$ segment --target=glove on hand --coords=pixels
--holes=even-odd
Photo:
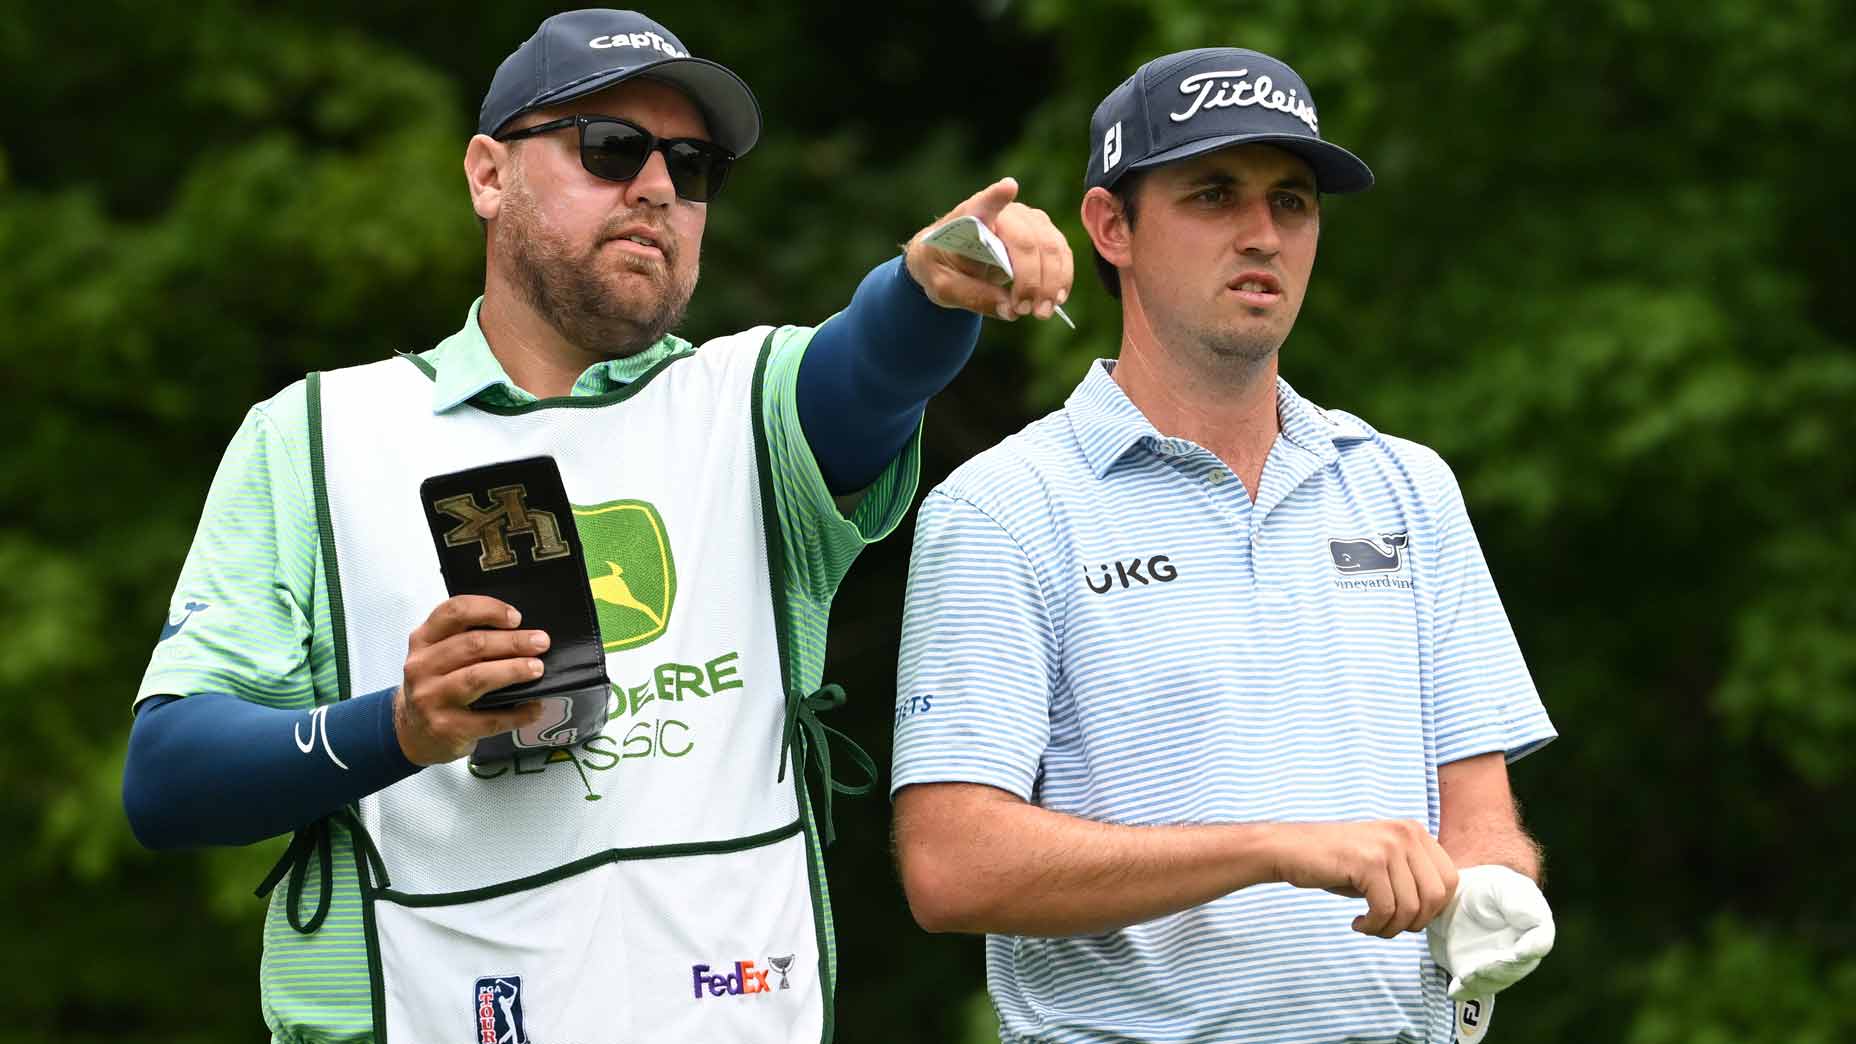
[[[1491,996],[1527,976],[1552,948],[1556,936],[1552,912],[1540,890],[1530,879],[1502,865],[1481,865],[1462,869],[1453,899],[1428,927],[1428,942],[1432,957],[1452,975],[1447,994],[1454,1000]]]

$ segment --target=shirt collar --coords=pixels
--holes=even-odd
[[[1155,446],[1186,442],[1161,434],[1111,377],[1114,360],[1095,359],[1088,373],[1064,404],[1083,453],[1097,477],[1102,477],[1134,447],[1144,444]],[[1277,408],[1282,437],[1316,456],[1324,466],[1339,458],[1338,442],[1371,438],[1373,431],[1348,414],[1327,411],[1305,400],[1280,375],[1277,380]]]
[[[537,401],[537,397],[513,383],[494,355],[478,323],[482,297],[471,303],[464,326],[434,347],[418,356],[432,369],[434,382],[432,412],[443,413],[478,396],[495,405],[522,405]],[[691,349],[689,342],[668,334],[652,346],[633,355],[608,359],[595,364],[581,374],[570,393],[575,396],[605,394],[630,383],[665,358]]]
[[[1085,458],[1098,478],[1104,475],[1131,449],[1144,440],[1164,440],[1159,432],[1112,378],[1113,360],[1099,359],[1092,362],[1086,375],[1066,401],[1065,408]]]

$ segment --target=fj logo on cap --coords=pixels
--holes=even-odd
[[[1245,107],[1254,106],[1284,112],[1302,121],[1312,133],[1319,133],[1315,107],[1298,96],[1294,87],[1286,92],[1275,88],[1273,80],[1267,75],[1261,75],[1253,82],[1244,79],[1249,69],[1201,72],[1180,81],[1179,92],[1193,99],[1184,113],[1169,113],[1173,122],[1185,122],[1203,110],[1230,107]]]
[[[647,32],[643,33],[619,34],[595,37],[589,41],[588,46],[597,49],[625,47],[657,50],[672,58],[681,58],[688,57],[688,53],[679,50],[657,33]]]
[[[1111,170],[1119,163],[1122,155],[1122,123],[1118,120],[1106,133],[1104,140],[1104,172]]]

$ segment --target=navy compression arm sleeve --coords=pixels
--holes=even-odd
[[[392,723],[393,688],[308,711],[290,711],[266,707],[226,694],[152,697],[136,712],[123,779],[123,801],[133,833],[146,848],[169,849],[208,845],[244,845],[291,831],[418,771],[401,750]]]
[[[944,388],[967,361],[977,342],[981,317],[968,311],[940,307],[928,299],[898,257],[874,269],[861,283],[848,308],[818,328],[801,361],[797,379],[797,405],[801,425],[829,489],[835,496],[853,493],[869,486],[902,448],[919,423],[927,400]]]

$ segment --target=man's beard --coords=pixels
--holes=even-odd
[[[1226,364],[1242,367],[1253,367],[1264,363],[1277,354],[1284,339],[1274,331],[1258,330],[1237,330],[1212,328],[1201,330],[1197,339],[1210,356]]]
[[[534,201],[523,188],[507,194],[497,226],[500,253],[510,260],[511,283],[527,304],[571,344],[599,355],[622,357],[644,351],[681,323],[695,286],[698,266],[692,265],[687,279],[679,279],[677,267],[679,247],[658,224],[631,216],[612,220],[587,251],[576,256],[563,238],[541,230]],[[652,227],[664,260],[658,263],[622,252],[607,258],[604,247],[617,229],[641,222]],[[646,278],[653,289],[644,293],[620,293],[605,282],[615,264]]]
[[[1171,343],[1182,347],[1193,346],[1193,354],[1219,372],[1228,373],[1243,379],[1276,356],[1286,336],[1275,329],[1244,323],[1217,325],[1173,322],[1163,324],[1167,329],[1157,331]]]

